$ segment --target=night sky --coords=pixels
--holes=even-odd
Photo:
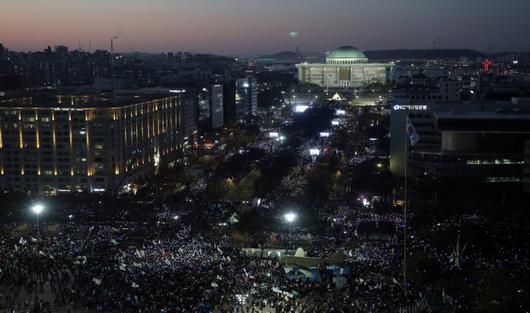
[[[530,0],[292,0],[0,0],[0,42],[12,50],[41,50],[49,45],[65,44],[71,48],[77,48],[80,40],[83,48],[87,50],[90,39],[93,49],[109,49],[110,37],[123,30],[121,38],[115,43],[119,52],[142,51],[147,52],[180,51],[206,52],[229,55],[259,54],[290,50],[299,45],[303,51],[323,52],[342,45],[354,45],[364,50],[404,48],[432,48],[432,39],[441,38],[437,46],[441,48],[467,48],[488,51],[490,43],[493,52],[511,50],[530,50]],[[290,39],[288,34],[291,30],[301,33],[297,39]]]

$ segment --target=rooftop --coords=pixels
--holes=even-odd
[[[438,130],[443,131],[478,132],[503,132],[530,133],[530,110],[518,109],[511,110],[493,111],[462,111],[458,112],[446,111],[434,111],[433,113]]]
[[[336,59],[334,58],[341,59],[366,59],[366,57],[364,53],[360,50],[354,47],[350,46],[342,46],[332,51],[327,57],[329,59]]]
[[[30,95],[26,97],[16,97],[14,98],[0,97],[0,107],[19,108],[49,108],[53,107],[68,108],[105,108],[126,106],[179,95],[176,93],[167,91],[163,92],[145,93],[146,92],[116,93],[86,94],[67,95],[45,94]]]
[[[530,120],[530,110],[522,109],[505,109],[507,110],[487,111],[434,111],[433,114],[436,119],[467,119],[465,120],[474,119],[485,119],[522,120]]]

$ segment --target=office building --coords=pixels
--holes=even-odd
[[[530,103],[513,102],[499,103],[490,102],[482,103],[438,103],[403,105],[393,105],[391,121],[391,170],[397,177],[407,175],[412,197],[426,205],[446,205],[451,202],[451,207],[466,206],[470,208],[478,203],[480,199],[489,199],[491,204],[500,203],[508,197],[515,197],[529,191],[530,171],[528,166],[530,133]],[[409,145],[406,130],[407,117],[417,131],[421,139],[413,146]],[[472,204],[469,199],[479,199]],[[422,193],[421,197],[413,196]]]
[[[223,85],[212,85],[198,89],[198,115],[199,131],[205,131],[214,130],[223,127],[224,123],[223,110]]]
[[[437,80],[431,79],[423,75],[414,75],[413,77],[396,85],[391,91],[390,99],[391,121],[391,153],[390,168],[392,173],[403,178],[405,169],[406,143],[407,137],[405,131],[406,118],[409,116],[418,131],[422,134],[422,139],[419,145],[428,147],[438,144],[439,140],[438,134],[433,131],[431,111],[435,109],[445,110],[458,109],[462,110],[467,108],[472,110],[481,106],[462,104],[461,100],[462,82],[450,79],[441,79]]]
[[[223,82],[223,119],[225,125],[230,125],[236,123],[236,110],[235,93],[236,95],[235,81]]]
[[[253,77],[249,77],[245,78],[241,78],[231,81],[223,83],[223,108],[224,122],[227,124],[232,124],[244,120],[257,114],[257,80]]]
[[[166,93],[164,94],[104,94],[85,96],[36,96],[32,97],[0,100],[0,186],[3,190],[36,194],[54,194],[60,192],[89,191],[112,191],[121,185],[151,173],[163,158],[177,151],[183,146],[186,137],[193,132],[193,122],[187,121],[191,116],[186,104],[186,97],[181,93]]]
[[[463,85],[461,81],[450,79],[431,80],[422,75],[421,78],[417,76],[417,77],[411,79],[407,79],[404,83],[391,90],[391,98],[390,102],[394,104],[409,104],[431,102],[456,102],[461,101],[461,94]]]
[[[245,78],[237,79],[235,83],[236,85],[235,102],[236,110],[236,119],[241,120],[257,114],[257,82],[256,78],[250,77]]]

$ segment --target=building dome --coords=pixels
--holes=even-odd
[[[350,46],[342,46],[332,51],[328,56],[328,58],[366,58],[366,57],[362,51],[354,47]]]
[[[363,63],[367,61],[365,54],[360,50],[354,47],[350,46],[343,46],[334,50],[329,53],[326,59],[326,63],[337,64]]]

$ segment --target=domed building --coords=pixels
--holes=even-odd
[[[367,63],[368,60],[362,51],[354,47],[350,46],[344,46],[332,51],[327,55],[326,60],[326,64],[354,64]]]
[[[342,46],[328,53],[326,57],[326,63],[307,63],[297,64],[299,81],[304,82],[313,83],[325,88],[360,88],[371,83],[380,83],[385,84],[389,83],[392,79],[395,67],[394,63],[370,63],[365,55],[361,50],[351,46]]]

